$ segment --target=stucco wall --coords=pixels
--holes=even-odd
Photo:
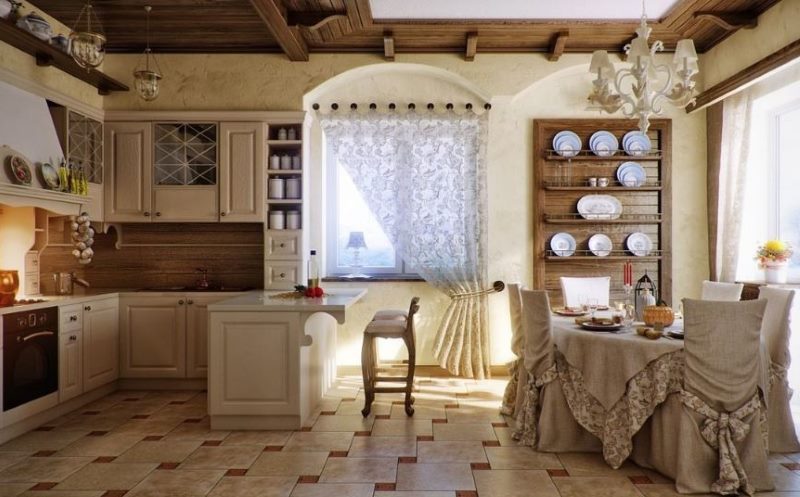
[[[308,110],[314,101],[326,108],[330,102],[387,103],[480,103],[483,98],[491,102],[488,158],[490,278],[531,283],[533,270],[531,165],[532,161],[532,120],[536,118],[575,117],[599,117],[597,113],[584,110],[591,81],[588,55],[566,55],[557,63],[548,62],[542,55],[479,55],[472,64],[455,55],[400,55],[393,64],[371,55],[312,55],[309,63],[292,63],[280,55],[173,55],[159,57],[165,76],[163,94],[153,103],[144,103],[131,94],[115,94],[105,99],[106,109],[233,109]],[[704,112],[687,115],[682,111],[669,109],[674,128],[673,163],[674,205],[674,299],[698,296],[700,282],[707,276],[706,236]],[[362,328],[377,308],[405,307],[413,294],[422,297],[422,319],[418,326],[419,361],[424,364],[435,364],[430,347],[447,299],[424,283],[386,284],[370,284],[370,296],[356,308],[338,335],[339,364],[359,364]],[[312,246],[323,248],[324,190],[322,134],[314,124],[311,132]],[[492,337],[492,362],[499,365],[510,358],[509,344],[510,336],[506,294],[490,297],[490,322]],[[137,59],[132,56],[109,56],[104,68],[113,76],[125,81]],[[381,349],[382,355],[393,357],[397,348],[388,345]]]

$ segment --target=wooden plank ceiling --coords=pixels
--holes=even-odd
[[[570,21],[502,20],[471,21],[459,20],[373,20],[368,0],[93,0],[108,39],[108,51],[114,53],[142,52],[145,44],[145,19],[143,5],[153,5],[151,21],[151,43],[155,52],[191,53],[284,52],[292,60],[307,60],[309,53],[332,52],[358,52],[381,53],[390,58],[399,53],[442,52],[462,53],[468,61],[477,53],[520,52],[539,52],[549,54],[549,60],[557,60],[562,53],[584,53],[599,49],[619,52],[633,36],[636,22],[593,20]],[[679,38],[693,38],[699,52],[704,52],[737,30],[754,26],[758,16],[781,0],[681,0],[663,19],[652,22],[653,31],[651,39],[661,39],[671,51]],[[32,0],[37,7],[54,16],[68,26],[72,26],[85,0]]]

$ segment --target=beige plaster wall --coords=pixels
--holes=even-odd
[[[0,78],[3,78],[2,72],[6,71],[14,75],[19,76],[30,82],[36,83],[57,91],[95,108],[103,108],[103,98],[97,92],[95,88],[53,67],[41,67],[37,66],[33,57],[4,43],[0,43]],[[23,5],[20,12],[22,16],[34,10],[53,25],[53,33],[69,35],[70,28],[60,23],[29,2],[23,0]]]
[[[751,30],[744,29],[740,30],[704,54],[700,55],[700,64],[704,87],[707,89],[794,41],[800,39],[800,0],[783,0],[759,17],[758,26]]]
[[[393,64],[371,55],[313,55],[308,63],[291,63],[281,55],[172,55],[159,57],[165,76],[161,97],[153,103],[144,103],[131,94],[114,94],[105,99],[106,109],[253,109],[286,110],[309,109],[314,101],[326,108],[333,100],[347,106],[352,101],[360,103],[448,103],[491,101],[488,158],[490,278],[531,283],[533,270],[531,165],[532,159],[532,119],[548,117],[597,117],[596,113],[585,111],[585,98],[591,84],[588,55],[567,55],[556,63],[547,62],[541,54],[479,55],[474,63],[464,62],[458,55],[400,55]],[[706,241],[704,112],[688,115],[682,111],[670,110],[674,131],[674,268],[674,299],[698,295],[700,283],[707,275]],[[436,363],[430,350],[438,321],[446,306],[446,298],[424,283],[372,283],[368,297],[356,307],[338,335],[339,365],[359,365],[362,329],[375,310],[387,307],[405,307],[413,294],[422,297],[421,320],[418,327],[419,360],[423,365]],[[324,248],[324,179],[322,133],[312,119],[311,196],[312,246]],[[510,335],[506,294],[490,297],[490,322],[492,338],[492,362],[498,365],[510,359]],[[109,56],[104,68],[114,77],[128,82],[135,56]],[[397,357],[397,347],[388,344],[380,350],[384,357]]]

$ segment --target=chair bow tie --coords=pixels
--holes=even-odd
[[[681,391],[682,404],[705,417],[701,430],[702,437],[709,445],[718,451],[719,457],[719,475],[717,481],[712,484],[711,488],[712,492],[724,495],[734,495],[741,491],[751,496],[754,490],[747,477],[735,446],[735,442],[742,441],[750,431],[750,424],[742,421],[760,409],[760,400],[757,393],[746,403],[733,412],[717,412],[696,395],[686,391]]]

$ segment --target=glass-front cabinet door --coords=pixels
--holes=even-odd
[[[153,196],[156,221],[217,221],[219,216],[217,188],[218,180],[218,123],[201,123],[171,122],[154,124],[153,157]]]

